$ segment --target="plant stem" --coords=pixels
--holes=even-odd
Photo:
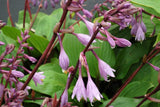
[[[29,1],[27,4],[27,9],[29,13],[30,19],[32,22],[32,16],[29,4]]]
[[[147,62],[150,60],[160,52],[160,50],[159,50],[154,53],[153,50],[155,51],[155,49],[154,49],[150,52],[154,54],[152,56],[149,52],[149,56],[151,57],[147,57],[148,59],[139,66],[132,74],[125,82],[118,91],[113,97],[110,102],[106,105],[106,107],[110,107],[109,106],[119,95],[122,91],[128,84],[135,76],[138,72],[146,63]]]
[[[25,28],[25,25],[26,13],[28,2],[28,0],[25,0],[24,12],[23,21],[23,28]]]
[[[32,21],[30,25],[29,30],[30,31],[37,17],[39,12],[42,7],[42,4],[43,0],[41,0],[40,4],[37,10],[33,20]]]
[[[148,98],[149,97],[154,94],[158,91],[160,90],[160,83],[153,91],[145,96],[145,98],[135,107],[140,107],[140,105],[144,103]]]
[[[160,19],[160,17],[152,14],[144,10],[142,10],[142,12],[148,15],[153,16],[158,19]]]
[[[55,40],[57,36],[57,33],[58,31],[59,32],[60,29],[65,19],[68,12],[68,11],[67,7],[71,4],[72,0],[68,0],[68,2],[66,4],[64,10],[63,8],[63,13],[61,18],[59,22],[60,22],[58,27],[57,30],[58,28],[57,32],[56,32],[55,31],[46,49],[38,61],[32,72],[29,76],[24,84],[21,89],[22,90],[24,90],[34,75],[39,67],[42,63],[46,56],[48,52]]]
[[[16,27],[15,26],[12,19],[9,6],[9,0],[7,0],[7,7],[9,18],[11,22],[12,27]]]

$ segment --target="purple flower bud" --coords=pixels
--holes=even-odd
[[[73,99],[76,94],[76,96],[78,101],[80,101],[83,96],[84,100],[88,101],[87,100],[87,98],[86,91],[84,83],[82,79],[81,70],[81,64],[79,64],[79,77],[75,86],[73,90],[72,99]]]
[[[14,49],[16,47],[12,44],[10,44],[6,46],[6,54],[10,54]]]
[[[50,0],[50,1],[52,8],[55,8],[55,2],[52,0]]]
[[[45,0],[44,3],[44,4],[43,8],[46,9],[47,9],[48,5],[48,4],[47,0]]]
[[[24,74],[22,72],[14,70],[12,70],[12,75],[14,75],[16,77],[23,78],[24,76]]]
[[[61,102],[60,107],[65,107],[65,106],[68,102],[68,95],[67,88],[66,88],[63,93],[61,97]]]
[[[140,24],[139,24],[136,35],[135,40],[139,41],[143,41],[145,39],[145,35],[142,28]]]
[[[120,46],[121,47],[130,47],[132,45],[131,42],[126,39],[122,38],[118,38],[114,37],[116,45]]]
[[[106,22],[102,21],[101,24],[104,29],[109,29],[111,27],[111,23],[110,22]]]
[[[0,46],[6,44],[4,42],[0,41]]]
[[[17,90],[20,90],[24,84],[25,83],[20,82],[19,81],[16,85]],[[25,88],[26,95],[27,94],[28,95],[29,94],[28,90],[32,88],[28,86]]]
[[[36,4],[37,0],[32,0],[32,5],[35,6],[36,6]]]
[[[107,31],[105,31],[107,38],[107,40],[111,46],[111,48],[115,48],[116,45],[114,40],[113,39],[110,35],[112,35]]]
[[[59,3],[59,0],[54,0],[54,1],[56,4]]]
[[[33,57],[26,54],[24,54],[24,58],[28,59],[33,63],[34,63],[38,60]]]
[[[58,37],[60,45],[60,51],[59,60],[59,64],[63,70],[67,70],[69,65],[69,59],[65,51],[64,50],[60,36],[59,34]]]
[[[136,35],[138,27],[138,23],[135,23],[132,27],[131,31],[131,35]]]
[[[92,80],[89,74],[88,76],[87,89],[87,96],[92,104],[92,101],[93,103],[94,98],[100,101],[102,97],[103,99],[103,97],[100,93],[98,89]]]
[[[93,14],[87,10],[85,9],[82,10],[84,15],[89,18],[92,18],[93,16]]]
[[[149,65],[154,69],[159,72],[160,70],[160,68],[148,62]]]
[[[6,25],[6,23],[4,21],[3,23],[1,19],[0,22],[0,29]]]
[[[86,46],[90,40],[91,38],[91,37],[85,34],[82,34],[78,33],[80,34],[73,33],[71,33],[75,35],[82,44]],[[95,40],[91,43],[95,43],[96,41]]]

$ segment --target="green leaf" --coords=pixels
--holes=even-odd
[[[160,42],[160,33],[159,33],[153,46],[157,46],[155,45]]]
[[[67,75],[63,73],[62,72],[60,67],[59,64],[47,63],[49,64],[47,64],[40,66],[39,70],[43,72],[44,72],[45,78],[43,81],[43,84],[41,85],[38,84],[36,87],[35,84],[32,80],[29,84],[30,87],[34,90],[41,93],[49,95],[52,97],[54,97],[55,93],[56,93],[59,98],[62,93],[65,87],[67,78]]]
[[[7,36],[15,40],[17,40],[17,36],[19,36],[20,38],[21,33],[22,32],[14,27],[13,27],[6,26],[2,28],[3,33]]]
[[[28,39],[29,43],[33,46],[41,53],[43,53],[45,50],[49,42],[46,38],[39,36],[38,36],[31,32],[29,32],[30,38]]]
[[[160,13],[160,8],[159,7],[160,1],[158,0],[153,0],[155,1],[151,0],[131,0],[131,2],[135,4],[140,6],[141,7],[145,7],[146,10],[146,8],[150,8],[150,10],[152,10],[157,11],[155,12]],[[149,10],[148,12],[150,12]],[[153,12],[154,11],[152,11],[152,12]]]
[[[138,99],[136,99],[124,97],[118,97],[111,105],[111,106],[116,107],[136,107],[136,105],[141,101]],[[110,100],[106,100],[108,101],[104,101],[103,104],[99,107],[105,107]]]
[[[23,11],[19,11],[18,24],[22,24],[23,23],[24,15],[24,11],[22,10]],[[30,23],[30,19],[28,11],[26,11],[25,23]]]
[[[119,49],[118,53],[117,51],[116,64],[117,75],[116,78],[119,79],[123,79],[126,75],[128,71],[129,73],[129,67],[130,69],[131,65],[136,63],[139,62],[139,61],[144,55],[148,53],[153,43],[154,39],[155,38],[153,38],[143,41],[142,45],[141,43],[136,43],[134,44],[130,47],[125,48],[121,49]]]
[[[153,87],[153,85],[151,83],[138,81],[133,81],[135,82],[132,82],[129,84],[127,86],[121,93],[119,96],[124,97],[133,97],[142,96],[146,94],[148,90],[149,89]]]

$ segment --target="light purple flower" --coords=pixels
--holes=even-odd
[[[50,1],[52,8],[55,8],[55,4],[54,0],[50,0]]]
[[[73,90],[72,99],[73,99],[76,94],[76,96],[78,101],[82,100],[81,99],[81,98],[85,98],[83,99],[87,101],[87,98],[86,91],[84,83],[82,79],[81,70],[81,63],[79,66],[79,77],[75,86]]]
[[[115,70],[111,68],[108,64],[99,58],[98,59],[98,65],[100,74],[107,82],[107,77],[108,75],[112,77],[116,77],[115,76],[113,72],[115,72]]]
[[[0,46],[6,44],[4,42],[0,41]]]
[[[131,42],[126,39],[122,38],[118,38],[114,37],[116,45],[120,46],[121,47],[130,47],[132,45]]]
[[[103,99],[103,97],[100,93],[98,89],[92,80],[89,74],[88,76],[87,89],[87,96],[92,104],[92,101],[93,103],[94,98],[100,101],[102,97]]]
[[[14,70],[12,70],[12,75],[14,75],[16,77],[23,78],[24,76],[24,74],[22,72]]]
[[[0,84],[0,97],[1,99],[4,89],[5,86],[1,83]]]
[[[116,44],[112,37],[111,38],[111,34],[107,31],[105,31],[106,37],[107,35],[107,40],[111,46],[111,48],[115,48]]]
[[[157,71],[160,71],[160,68],[148,62],[148,63],[151,67]]]
[[[63,70],[67,70],[69,65],[69,59],[65,51],[64,50],[60,36],[58,34],[58,37],[60,45],[60,51],[59,60],[59,64]]]
[[[89,32],[90,36],[94,36],[93,35],[95,28],[94,24],[91,22],[82,17],[78,12],[77,14],[82,20],[86,25],[87,28]],[[97,37],[101,37],[103,36],[99,33],[98,32]]]
[[[143,41],[145,39],[145,35],[143,30],[140,24],[139,24],[136,35],[135,40],[139,41]]]
[[[89,18],[92,18],[93,16],[93,14],[87,10],[85,9],[82,10],[84,15]]]
[[[67,87],[64,91],[62,96],[61,97],[61,102],[60,107],[64,107],[68,102],[68,96]]]
[[[18,81],[17,85],[16,83],[17,90],[20,90],[24,84],[24,83]],[[28,90],[32,88],[28,86],[25,88],[25,91],[28,96],[29,95]]]
[[[77,33],[79,34],[73,33],[71,33],[75,35],[82,44],[86,46],[90,40],[91,38],[91,37],[85,34]],[[95,40],[91,43],[95,43],[96,41]]]
[[[46,0],[44,2],[43,8],[46,9],[47,9],[48,5],[48,1]]]
[[[38,84],[42,84],[44,79],[45,79],[45,76],[42,74],[45,72],[36,72],[33,77],[33,82],[34,80],[36,87],[38,82]]]

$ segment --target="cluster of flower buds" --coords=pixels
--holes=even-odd
[[[29,0],[29,1],[33,6],[37,6],[38,5],[39,6],[41,2],[40,0]],[[50,3],[53,8],[55,8],[55,5],[59,3],[59,0],[50,0]],[[43,8],[46,9],[47,9],[48,5],[48,0],[44,0],[43,3]]]
[[[20,44],[16,54],[16,56],[12,56],[12,58],[9,58],[7,55],[12,53],[14,51],[15,47],[15,46],[11,44],[7,45],[5,50],[0,56],[0,72],[2,75],[0,86],[0,97],[3,97],[4,94],[5,101],[5,105],[11,106],[15,106],[17,107],[18,105],[20,106],[23,100],[28,94],[28,89],[30,89],[31,88],[27,86],[24,91],[22,90],[21,89],[23,85],[23,83],[19,81],[20,78],[21,80],[24,76],[23,72],[19,71],[19,68],[21,68],[25,71],[28,71],[28,73],[32,73],[28,69],[23,66],[22,65],[22,59],[27,59],[34,63],[37,61],[35,58],[24,53],[24,48],[28,48],[28,50],[32,50],[33,48],[28,45],[28,43],[26,43],[27,39],[31,36],[28,35],[29,32],[27,30],[21,33],[21,39],[20,37],[16,37],[18,38],[18,43]],[[45,76],[41,74],[43,74],[43,72],[37,72],[33,77],[33,79],[36,85],[37,83],[42,84],[42,80],[46,77]],[[9,83],[10,89],[7,89],[3,83],[7,84],[8,83]],[[1,42],[0,42],[2,46],[5,43]],[[3,81],[5,80],[6,82]]]

